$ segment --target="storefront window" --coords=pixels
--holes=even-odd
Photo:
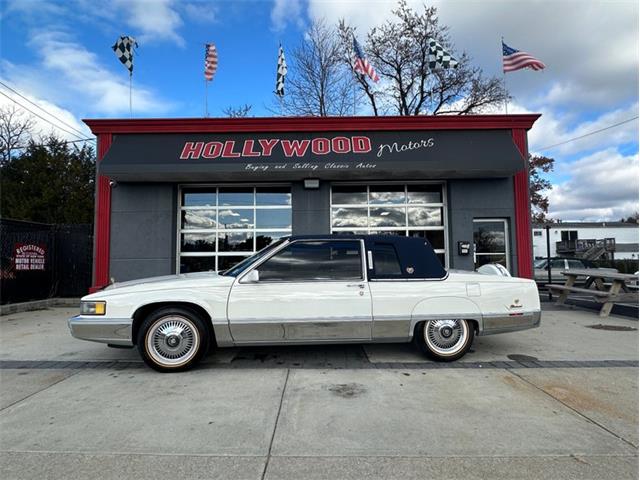
[[[508,269],[510,268],[509,261],[507,234],[507,221],[504,219],[473,219],[474,233],[474,266],[477,268],[485,264],[494,263],[499,263]]]
[[[367,204],[368,191],[366,186],[334,186],[332,189],[332,198],[334,204]]]
[[[230,268],[255,252],[291,233],[292,216],[291,211],[291,187],[183,187],[181,191],[181,214],[179,254],[179,272],[184,273],[211,270],[221,271]]]
[[[417,236],[428,240],[445,266],[447,265],[445,233],[446,229],[443,183],[423,184],[387,184],[373,185],[347,185],[333,184],[331,194],[332,233],[373,234],[386,234],[407,236]]]

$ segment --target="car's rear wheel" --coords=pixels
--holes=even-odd
[[[462,319],[438,319],[426,321],[418,325],[414,335],[414,339],[418,346],[426,355],[435,360],[442,361],[454,361],[464,356],[470,348],[472,344],[474,336],[474,328],[470,321]]]
[[[140,353],[145,363],[152,368],[160,372],[182,371],[190,368],[197,364],[208,350],[209,346],[209,336],[203,319],[196,313],[188,309],[175,307],[169,307],[154,311],[143,322],[138,332],[137,345]]]

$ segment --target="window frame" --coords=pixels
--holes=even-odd
[[[219,257],[250,257],[262,249],[257,249],[257,236],[262,233],[277,233],[282,234],[276,241],[283,237],[292,235],[293,224],[290,228],[258,228],[256,224],[257,210],[288,210],[293,218],[293,187],[291,183],[275,182],[271,183],[237,183],[179,184],[177,191],[176,238],[175,250],[176,254],[175,265],[175,273],[180,275],[181,257],[201,257],[214,258],[215,271],[220,271],[219,264]],[[244,233],[253,235],[253,250],[241,251],[219,251],[219,234],[222,230],[217,227],[218,211],[222,206],[231,209],[245,209],[252,210],[254,226],[250,228],[236,229],[228,229],[228,233]],[[200,210],[216,210],[216,228],[182,229],[182,212],[187,211],[197,211]],[[215,235],[215,247],[213,251],[199,252],[182,252],[182,234],[201,234],[211,233]],[[263,188],[287,188],[292,202],[288,205],[258,205],[257,198],[258,190]],[[252,189],[253,201],[252,205],[219,205],[219,197],[220,189]],[[207,190],[215,196],[216,204],[211,206],[183,206],[183,193],[184,189],[198,189]]]
[[[474,270],[477,256],[481,256],[490,258],[493,257],[500,257],[504,256],[507,270],[511,273],[511,234],[509,226],[509,219],[505,217],[502,218],[473,218],[472,221],[473,226],[472,230],[475,235],[475,223],[502,223],[504,226],[505,248],[505,252],[497,252],[477,253],[475,250],[475,240],[473,243],[473,250]]]
[[[236,283],[246,285],[294,284],[305,283],[345,283],[349,282],[358,283],[363,283],[368,281],[367,275],[365,243],[363,238],[347,239],[338,239],[317,237],[319,238],[309,238],[289,240],[284,242],[269,255],[257,262],[251,265],[244,271],[236,277]],[[289,246],[295,243],[306,243],[308,242],[358,242],[360,250],[361,276],[360,279],[353,279],[349,280],[341,279],[337,280],[323,279],[293,280],[269,280],[263,281],[259,279],[258,282],[248,282],[243,280],[251,271],[260,269],[260,266]]]
[[[343,232],[352,232],[356,234],[368,235],[372,232],[398,232],[408,236],[415,231],[443,231],[443,248],[434,249],[435,255],[442,255],[444,259],[443,267],[448,270],[450,266],[449,227],[447,193],[447,181],[391,181],[385,182],[373,181],[371,182],[332,182],[329,191],[330,196],[329,207],[329,224],[331,234],[339,234]],[[404,226],[398,227],[380,227],[368,226],[372,208],[391,208],[394,207],[404,207],[405,221]],[[334,208],[363,208],[367,210],[367,227],[333,227],[333,212]],[[410,226],[408,221],[409,211],[412,208],[440,208],[442,212],[442,225],[436,226]],[[378,203],[370,201],[371,187],[398,186],[404,186],[405,202],[400,204],[388,203]],[[339,204],[333,202],[333,187],[366,187],[367,203]],[[441,202],[433,203],[408,203],[408,191],[411,186],[441,186]]]

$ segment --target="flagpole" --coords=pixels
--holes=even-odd
[[[132,72],[130,72],[129,84],[130,88],[129,102],[130,104],[130,117],[133,118],[132,107]]]
[[[354,81],[353,86],[353,116],[356,116],[356,84]]]
[[[208,82],[206,78],[204,79],[205,85],[205,118],[207,118],[209,116],[208,111]]]
[[[504,104],[505,102],[505,115],[508,115],[508,94],[506,80],[506,73],[504,69],[504,52],[502,52],[503,60],[502,59],[503,67],[503,86],[505,93]],[[502,50],[504,43],[504,37],[501,37],[501,50]]]
[[[503,85],[505,92],[505,101],[504,99],[505,107],[505,114],[509,115],[508,114],[508,95],[506,83],[506,72],[503,71]]]

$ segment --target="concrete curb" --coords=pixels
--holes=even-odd
[[[23,312],[47,309],[53,307],[79,307],[80,303],[80,298],[51,298],[47,299],[12,304],[0,305],[0,316]]]

